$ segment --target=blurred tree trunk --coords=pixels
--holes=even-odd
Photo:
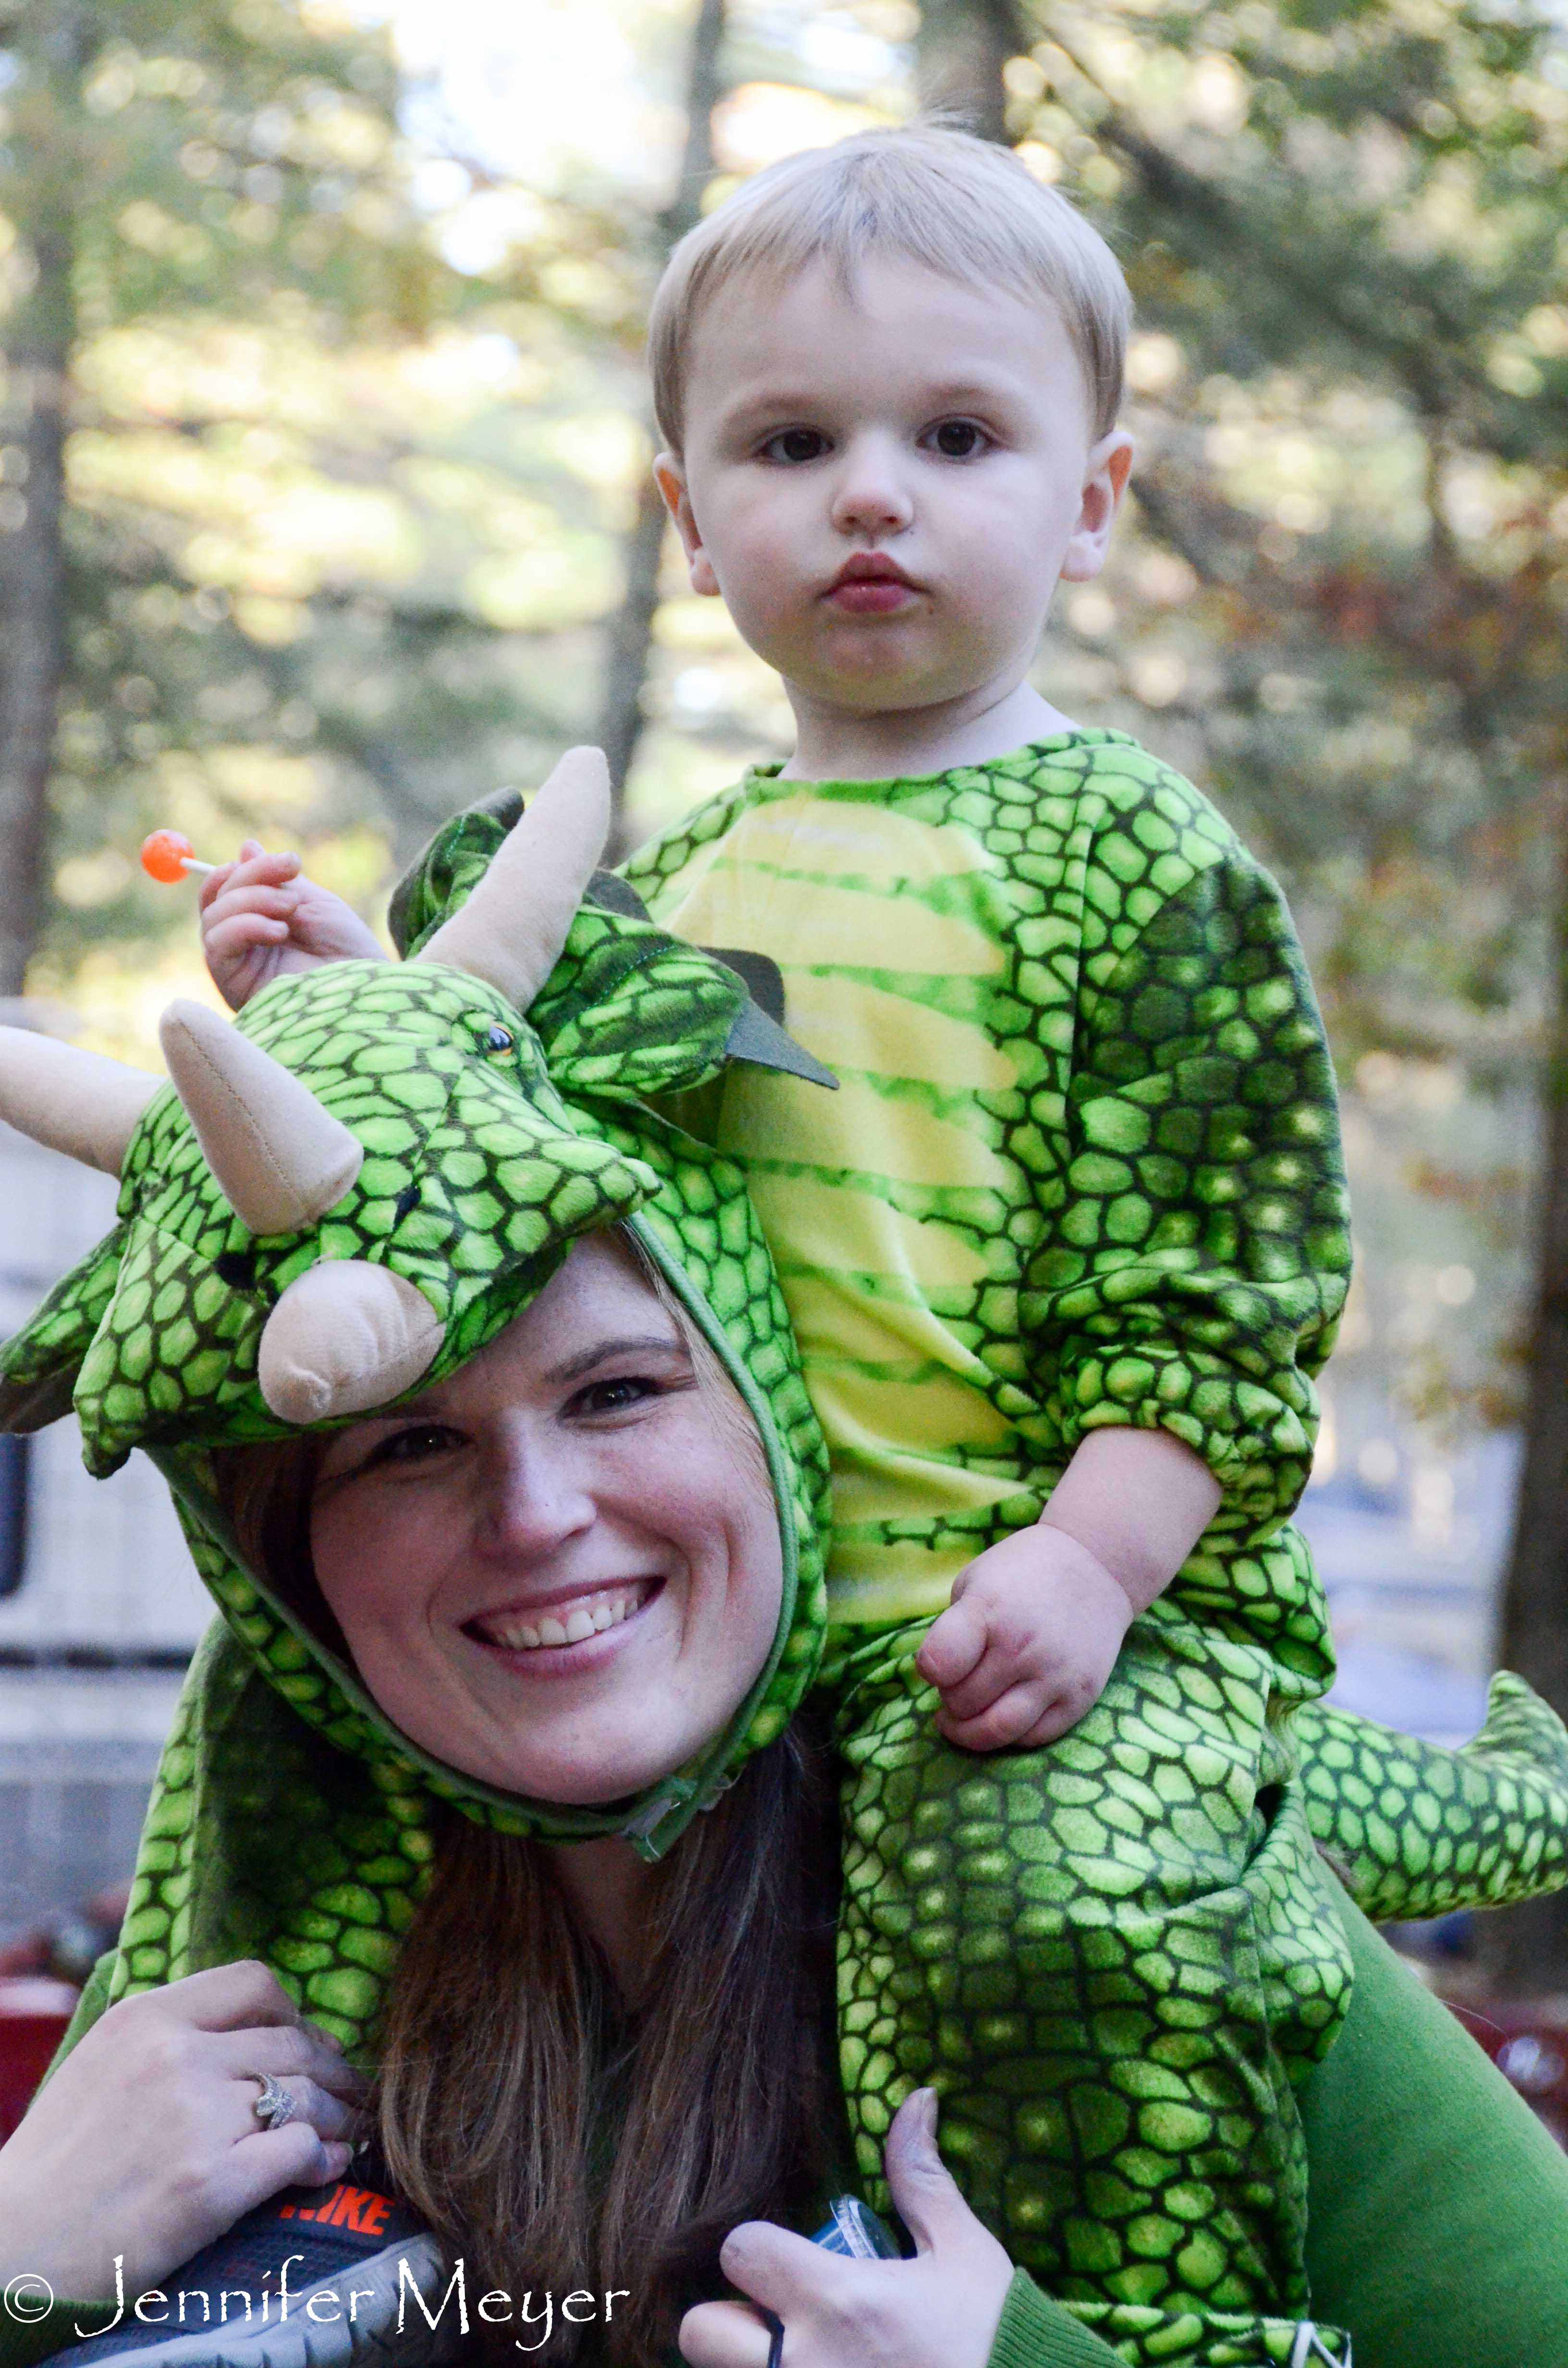
[[[1516,1507],[1515,1534],[1505,1584],[1499,1646],[1500,1664],[1523,1676],[1568,1719],[1568,784],[1567,780],[1558,784],[1555,999],[1543,1090],[1545,1137],[1524,1459]],[[1568,1894],[1560,1893],[1485,1919],[1482,1940],[1491,1974],[1499,1987],[1522,1996],[1568,1991]]]
[[[1000,142],[1006,139],[1005,86],[1001,76],[1007,61],[1028,47],[1018,0],[924,0],[917,40],[917,88],[921,107],[956,114],[973,131]]]
[[[597,736],[608,760],[615,806],[611,853],[626,852],[623,811],[626,783],[644,723],[642,697],[646,674],[665,530],[665,510],[650,473],[641,485],[636,519],[626,546],[624,598],[608,628],[605,684]],[[725,29],[726,0],[700,0],[688,60],[686,99],[687,127],[682,165],[675,191],[655,222],[655,257],[661,267],[681,237],[700,220],[702,193],[713,171],[711,116],[721,92],[719,60]]]
[[[74,0],[32,0],[19,43],[25,75],[16,98],[17,134],[37,162],[18,184],[29,201],[17,225],[28,247],[35,277],[6,335],[5,490],[0,495],[0,996],[19,996],[41,928],[45,901],[48,791],[60,689],[68,664],[66,582],[62,544],[63,465],[70,370],[75,340],[74,286],[76,187],[72,166],[82,72],[98,30],[91,10]]]

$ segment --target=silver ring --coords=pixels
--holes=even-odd
[[[271,2075],[251,2074],[246,2076],[257,2082],[260,2092],[253,2107],[256,2119],[265,2128],[278,2129],[294,2117],[298,2109],[292,2095]]]

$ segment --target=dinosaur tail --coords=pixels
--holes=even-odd
[[[1490,1682],[1487,1719],[1478,1735],[1456,1750],[1430,1745],[1323,1702],[1302,1704],[1290,1720],[1312,1834],[1343,1876],[1360,1908],[1375,1920],[1432,1918],[1459,1908],[1498,1906],[1552,1891],[1568,1884],[1568,1728],[1522,1679],[1501,1671]]]

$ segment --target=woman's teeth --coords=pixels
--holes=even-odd
[[[487,1640],[510,1651],[527,1651],[577,1643],[621,1623],[643,1604],[650,1589],[642,1584],[585,1599],[574,1604],[563,1618],[546,1613],[530,1622],[520,1617],[494,1618],[476,1623]]]

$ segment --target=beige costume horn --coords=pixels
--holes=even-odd
[[[521,1012],[526,1012],[559,957],[574,916],[605,845],[611,817],[607,758],[597,747],[585,746],[567,750],[527,808],[465,904],[426,943],[415,959],[461,969],[494,986]]]
[[[196,1132],[210,1170],[234,1212],[252,1232],[263,1235],[298,1232],[316,1220],[348,1190],[363,1162],[363,1145],[294,1075],[210,1008],[182,998],[163,1013],[159,1033],[171,1080]]]
[[[415,959],[459,968],[497,988],[520,1011],[526,1011],[556,961],[608,834],[610,808],[608,768],[601,750],[585,746],[567,751],[531,802],[463,906],[429,939]],[[414,1386],[438,1351],[443,1328],[421,1292],[383,1267],[355,1261],[323,1261],[297,1279],[281,1296],[264,1330],[258,1356],[258,1383],[267,1406],[284,1420],[299,1424],[338,1418],[385,1404]]]
[[[284,1291],[266,1323],[258,1350],[258,1383],[267,1405],[282,1419],[298,1425],[364,1412],[404,1393],[426,1372],[440,1344],[443,1326],[427,1299],[415,1285],[387,1269],[359,1260],[335,1260],[312,1266]]]
[[[260,1236],[301,1232],[332,1207],[357,1179],[365,1154],[357,1137],[289,1070],[206,1006],[181,1000],[169,1008],[159,1026],[171,1081],[194,1128],[212,1177],[242,1224]],[[608,766],[598,748],[576,747],[562,757],[461,909],[430,939],[418,958],[462,970],[494,986],[525,1012],[553,965],[608,835],[610,810]],[[428,1369],[442,1340],[442,1324],[420,1291],[384,1267],[360,1260],[322,1260],[289,1285],[267,1318],[258,1349],[258,1381],[265,1402],[281,1420],[301,1425],[363,1412],[402,1395]],[[133,1132],[160,1081],[100,1056],[12,1028],[0,1027],[0,1117],[36,1141],[118,1176]]]
[[[106,1057],[22,1029],[0,1026],[0,1119],[34,1141],[117,1178],[136,1125],[162,1080]]]

